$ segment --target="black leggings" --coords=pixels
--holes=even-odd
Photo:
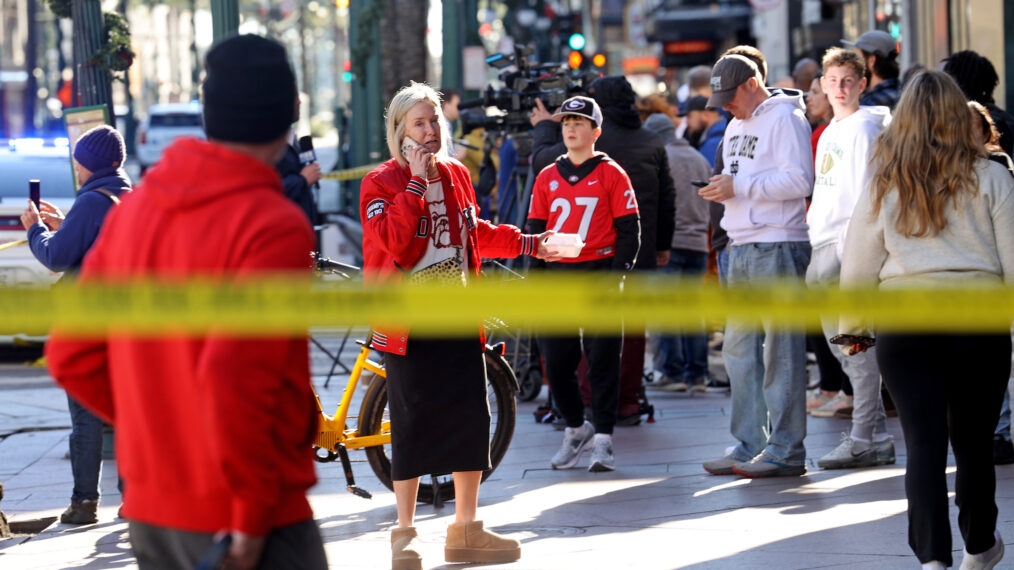
[[[908,454],[905,485],[908,502],[909,544],[921,563],[937,560],[949,566],[952,562],[946,474],[948,438],[953,449],[956,465],[955,490],[959,527],[967,552],[976,554],[986,551],[994,544],[994,532],[998,513],[995,500],[995,475],[992,457],[992,440],[1010,370],[1011,338],[1009,334],[954,335],[948,334],[892,334],[883,332],[877,335],[877,363],[896,404],[903,429]]]

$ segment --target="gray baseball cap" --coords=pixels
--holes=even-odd
[[[712,69],[711,83],[712,93],[707,102],[707,109],[721,108],[729,104],[735,96],[736,90],[739,86],[752,77],[759,77],[758,69],[752,61],[740,55],[728,55],[721,58]]]
[[[889,33],[879,30],[873,30],[863,34],[854,42],[849,41],[842,39],[840,43],[850,46],[857,47],[866,52],[882,56],[888,56],[899,51],[897,42]]]
[[[553,116],[555,118],[567,115],[574,115],[584,117],[593,121],[596,126],[602,126],[603,116],[600,108],[594,99],[583,96],[576,96],[568,99],[564,102]]]

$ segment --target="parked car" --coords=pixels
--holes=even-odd
[[[143,172],[160,160],[165,149],[177,138],[187,136],[205,138],[202,116],[202,106],[197,102],[186,103],[156,104],[149,107],[148,116],[141,124],[138,130],[136,145],[136,156]]]
[[[27,205],[29,180],[38,179],[41,183],[41,199],[53,204],[66,213],[72,206],[75,196],[70,153],[67,138],[49,140],[39,139],[0,139],[0,246],[27,239],[27,233],[23,227],[20,218]],[[0,250],[0,286],[49,285],[61,275],[50,271],[37,261],[27,244],[21,244]]]

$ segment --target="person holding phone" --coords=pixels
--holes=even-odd
[[[75,173],[81,185],[72,209],[65,215],[59,208],[35,195],[30,196],[27,207],[21,217],[33,255],[52,272],[65,272],[65,278],[72,276],[79,270],[86,254],[94,244],[107,213],[119,201],[119,197],[131,190],[131,181],[123,168],[126,155],[124,140],[117,130],[102,124],[88,131],[77,141],[73,152]],[[68,394],[68,404],[72,422],[69,448],[74,482],[70,504],[60,517],[61,522],[67,524],[88,524],[97,522],[97,508],[100,495],[99,484],[101,474],[103,422]],[[38,187],[40,195],[45,189]]]
[[[1003,285],[1014,283],[1014,180],[1003,166],[990,161],[967,118],[966,100],[956,82],[943,72],[930,69],[914,77],[904,91],[889,126],[879,135],[871,160],[876,169],[858,201],[846,234],[841,271],[841,287],[876,284],[882,289]],[[997,516],[992,440],[1010,371],[1011,338],[1008,330],[977,333],[942,330],[914,333],[881,327],[876,331],[864,320],[843,316],[838,323],[845,351],[862,351],[861,339],[876,337],[876,360],[897,407],[908,452],[905,481],[908,502],[909,544],[924,568],[946,568],[953,562],[946,469],[948,442],[953,450],[956,465],[955,492],[960,532],[965,544],[962,568],[992,568],[1003,557],[1004,543],[996,529]]]
[[[387,143],[392,158],[367,174],[362,183],[360,209],[363,226],[364,284],[434,281],[460,288],[478,276],[482,258],[511,258],[527,254],[551,261],[560,257],[544,243],[553,232],[530,235],[511,225],[495,225],[478,218],[476,200],[468,168],[447,155],[443,143],[441,101],[436,91],[426,84],[413,82],[396,93],[386,112]],[[510,562],[520,558],[520,543],[487,530],[475,519],[482,471],[489,468],[489,436],[490,416],[486,393],[485,368],[480,330],[455,338],[432,339],[409,334],[407,328],[376,327],[371,346],[385,355],[392,436],[392,477],[397,506],[397,526],[391,534],[393,569],[417,569],[422,567],[414,521],[420,475],[452,472],[455,491],[455,522],[448,527],[444,557],[449,562]]]

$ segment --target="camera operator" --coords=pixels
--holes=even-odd
[[[602,136],[596,141],[596,149],[605,153],[627,173],[633,185],[640,214],[640,247],[635,266],[636,270],[647,271],[667,265],[674,231],[675,191],[663,140],[656,134],[644,128],[635,105],[636,96],[629,82],[623,76],[610,76],[597,79],[588,86],[587,92],[603,110]],[[639,414],[645,344],[644,331],[629,331],[624,340],[621,391],[617,425],[636,425],[640,420]],[[566,151],[559,126],[540,100],[531,114],[531,122],[534,127],[532,160],[533,172],[539,172]]]

